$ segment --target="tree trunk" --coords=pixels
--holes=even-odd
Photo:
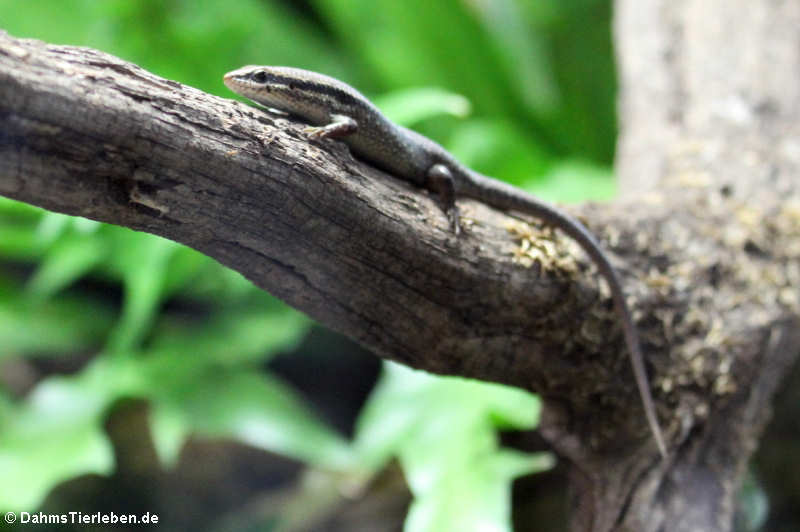
[[[668,367],[658,370],[657,386],[671,398],[675,451],[670,460],[636,476],[612,463],[606,471],[576,476],[577,517],[573,530],[731,531],[737,491],[748,460],[769,417],[771,396],[798,352],[800,281],[800,197],[798,191],[800,148],[800,3],[787,1],[656,0],[616,2],[615,35],[622,90],[620,100],[621,127],[617,163],[622,188],[658,209],[670,204],[657,237],[665,242],[659,269],[668,279],[670,305],[659,304],[654,313],[668,326],[663,337]],[[604,500],[619,479],[633,478],[629,499]],[[676,272],[684,272],[690,284],[676,283]]]

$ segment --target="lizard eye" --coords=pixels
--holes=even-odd
[[[267,73],[261,70],[252,74],[252,78],[255,82],[260,83],[264,83],[267,79]]]

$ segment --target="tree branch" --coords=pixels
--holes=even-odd
[[[585,387],[586,394],[607,392],[609,378],[625,385],[625,399],[637,397],[628,376],[611,377],[628,363],[620,343],[615,316],[609,300],[597,294],[597,278],[569,255],[579,249],[567,239],[528,227],[472,201],[461,204],[469,224],[463,236],[455,237],[438,205],[422,191],[353,159],[346,147],[334,141],[308,142],[299,123],[154,76],[134,65],[94,50],[2,37],[0,53],[0,112],[3,118],[0,194],[60,212],[83,216],[157,234],[187,244],[246,275],[253,282],[329,326],[361,342],[387,358],[430,371],[506,383],[571,398],[577,377],[603,367],[599,383]],[[513,223],[539,246],[534,268],[526,268],[512,260],[520,245],[507,226]],[[591,209],[596,232],[613,223],[611,206]]]

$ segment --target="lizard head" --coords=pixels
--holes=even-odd
[[[227,73],[223,77],[224,84],[235,93],[269,107],[284,108],[286,99],[291,93],[292,80],[287,76],[281,76],[276,70],[282,67],[276,67],[248,65]]]
[[[306,118],[313,122],[327,123],[330,112],[341,112],[349,106],[368,101],[353,88],[338,80],[322,74],[292,67],[274,66],[260,66],[248,65],[224,74],[223,81],[229,89],[264,106],[280,110]]]

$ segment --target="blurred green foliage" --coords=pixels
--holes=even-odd
[[[503,428],[533,428],[538,421],[538,401],[528,394],[494,385],[432,377],[389,365],[361,414],[354,439],[350,442],[319,420],[296,392],[262,368],[270,358],[299,344],[310,321],[199,253],[154,236],[56,214],[0,198],[0,370],[5,371],[0,388],[0,510],[34,510],[54,484],[86,472],[110,473],[114,463],[101,423],[107,409],[120,397],[141,397],[150,401],[153,439],[163,463],[173,464],[188,434],[226,436],[300,460],[313,467],[367,479],[394,457],[399,459],[415,498],[407,522],[407,530],[461,530],[468,523],[481,523],[498,530],[510,528],[510,483],[513,478],[548,466],[546,459],[500,449],[496,432]],[[494,0],[487,2],[404,0],[219,1],[215,0],[0,0],[0,27],[15,36],[91,47],[118,55],[160,75],[229,98],[221,74],[244,64],[284,64],[321,71],[349,82],[373,98],[390,116],[437,139],[468,165],[552,200],[572,201],[609,198],[614,192],[610,171],[615,139],[613,61],[610,45],[610,6],[606,0]],[[15,389],[10,371],[25,361],[81,359],[81,368],[69,374],[49,374],[24,389]],[[165,302],[196,301],[205,309],[202,316],[164,312]],[[123,299],[118,303],[85,288],[90,285],[119,287]]]

